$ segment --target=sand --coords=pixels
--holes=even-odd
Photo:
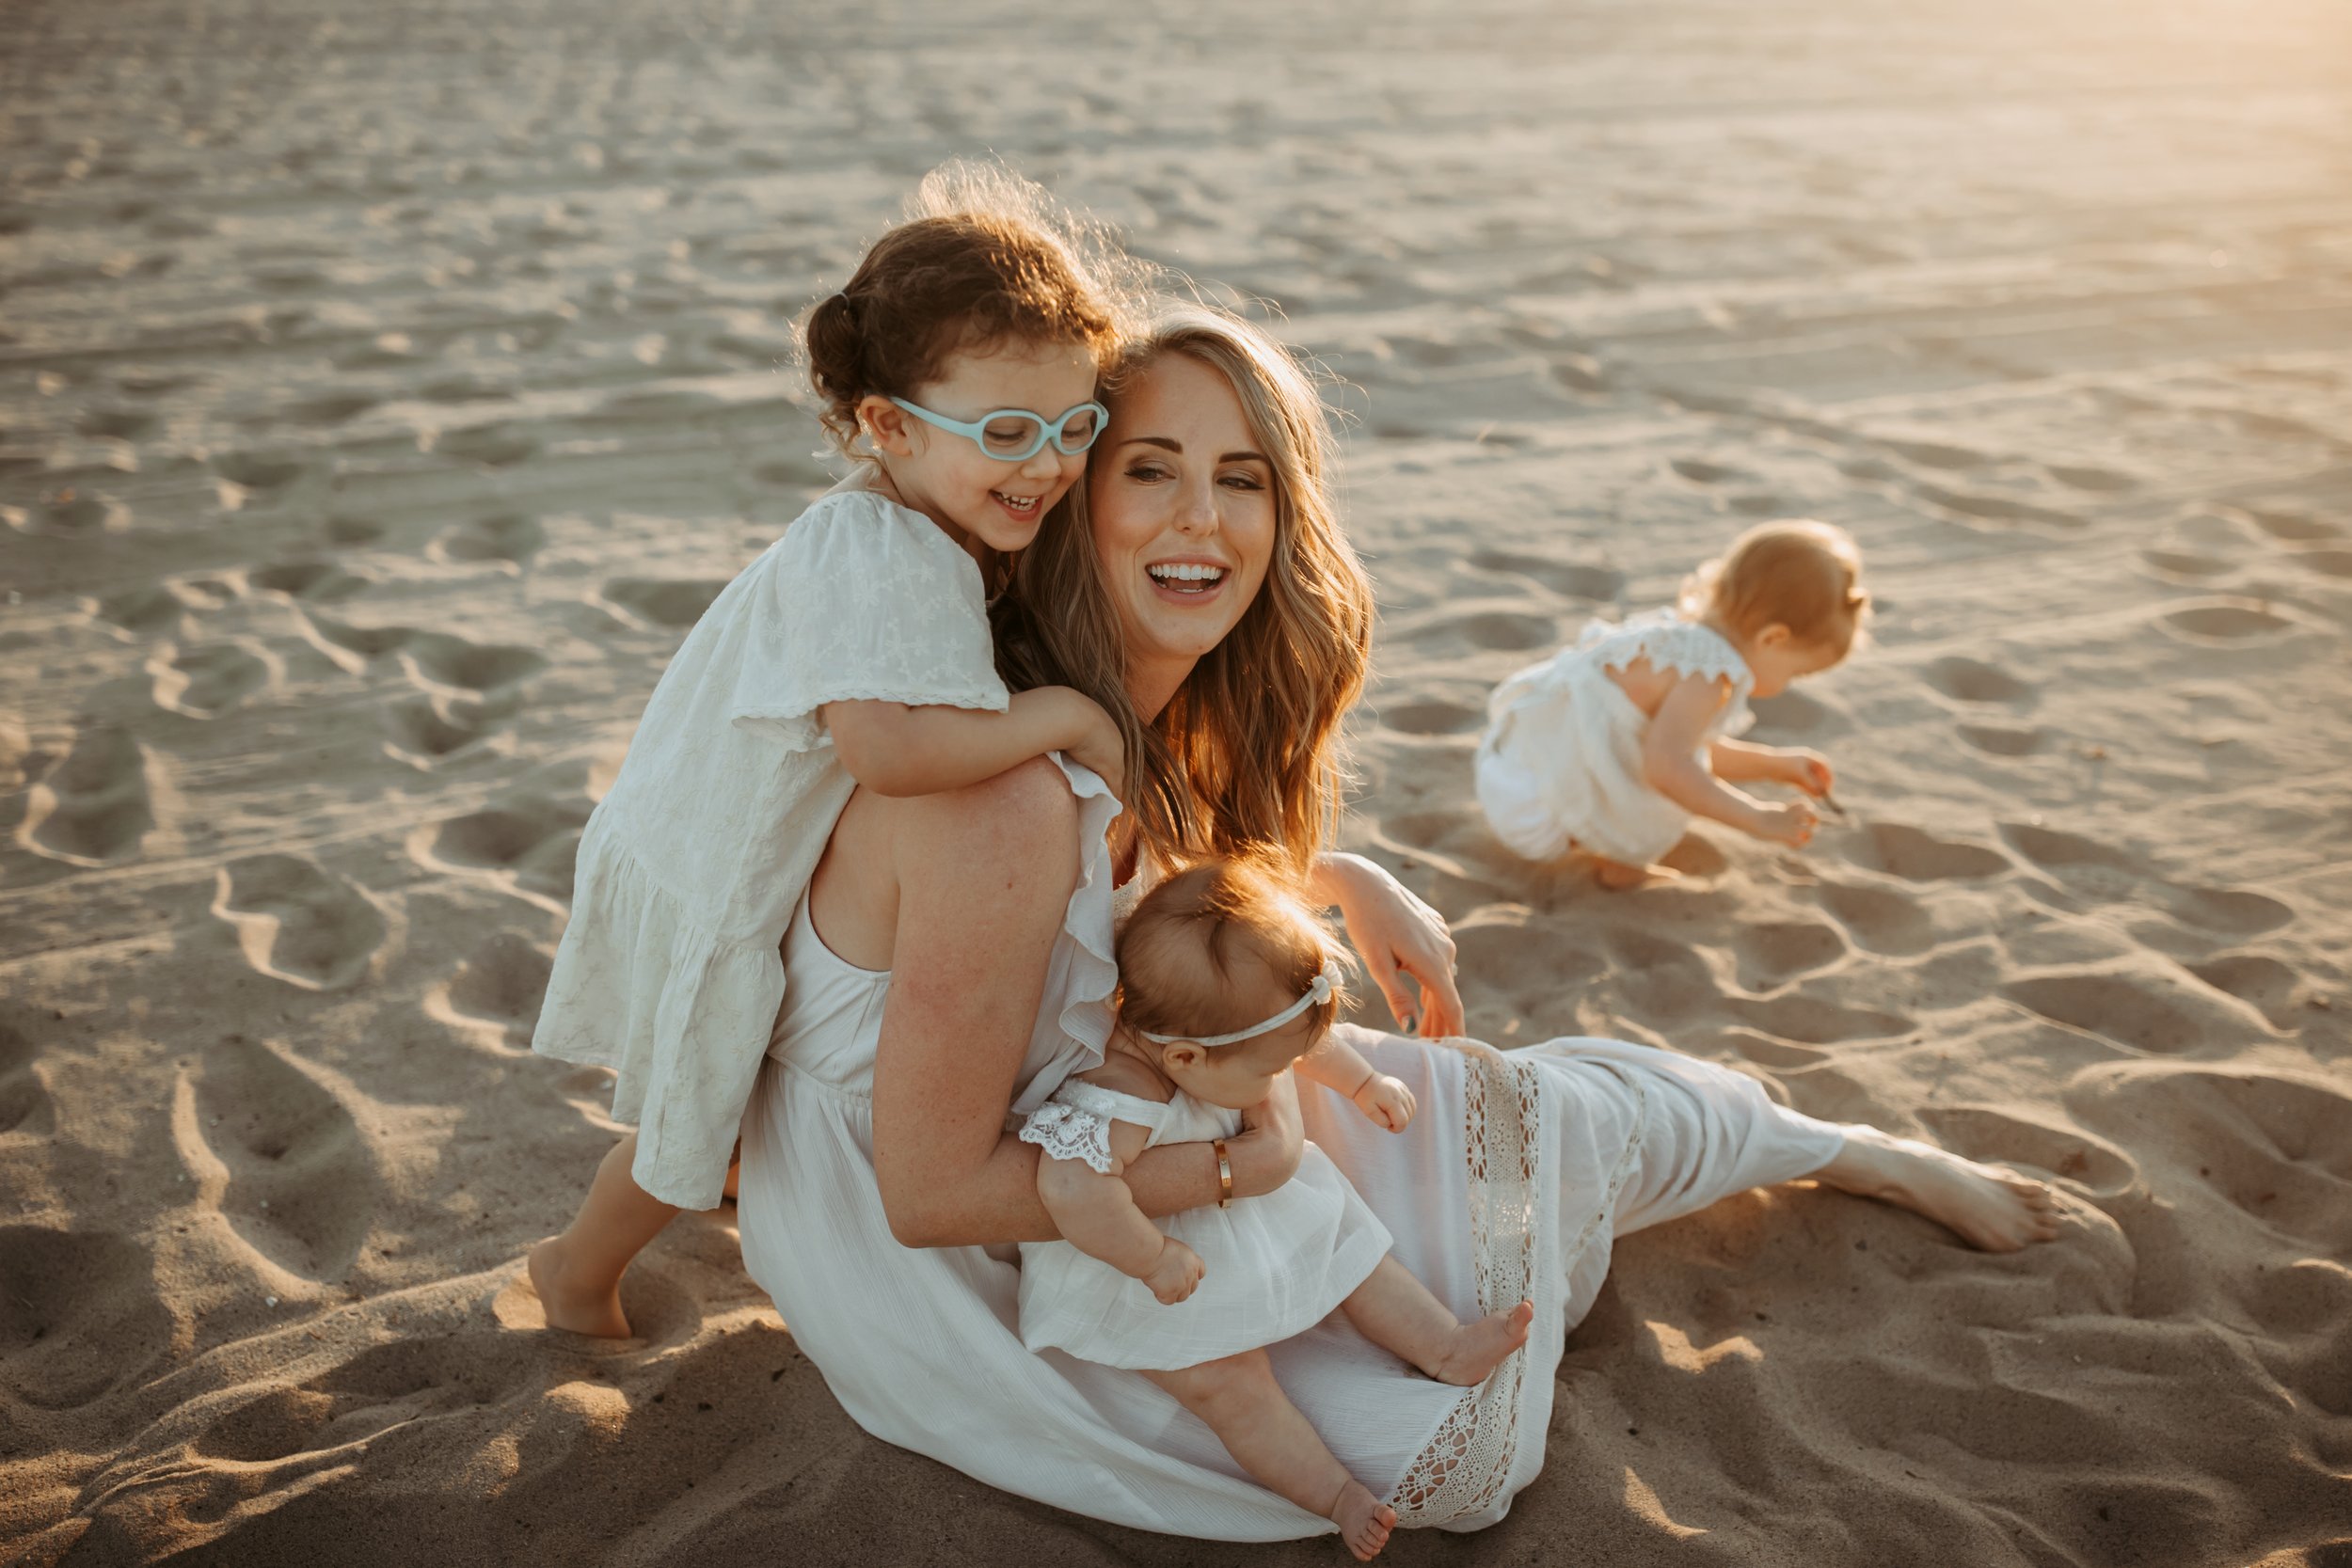
[[[1355,725],[1365,782],[1350,833],[1456,923],[1474,1031],[1503,1044],[1603,1031],[1737,1064],[1808,1113],[1867,1120],[2047,1172],[2080,1202],[2068,1240],[2013,1259],[1971,1254],[1921,1219],[1813,1188],[1780,1189],[1631,1241],[1565,1360],[1546,1475],[1481,1537],[1402,1536],[1390,1562],[2340,1566],[2352,1560],[2352,18],[2325,1],[1194,6],[1112,18],[1055,7],[393,3],[28,3],[10,8],[0,61],[0,1559],[48,1562],[1340,1562],[1331,1541],[1234,1549],[1111,1528],[1001,1496],[859,1433],[742,1272],[727,1212],[675,1226],[626,1292],[643,1340],[609,1350],[538,1332],[517,1259],[565,1217],[612,1135],[600,1079],[527,1054],[579,832],[682,629],[825,481],[784,371],[787,322],[940,157],[992,148],[1127,228],[1138,250],[1267,300],[1348,385],[1347,513],[1383,596],[1377,687]],[[1828,751],[1850,815],[1798,854],[1703,827],[1675,856],[1688,880],[1626,896],[1502,854],[1470,795],[1484,691],[1593,616],[1649,606],[1748,519],[1794,513],[1843,523],[1866,546],[1883,611],[1867,655],[1764,707],[1764,736]]]

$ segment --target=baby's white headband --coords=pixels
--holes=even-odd
[[[1336,961],[1327,961],[1305,994],[1293,1004],[1263,1022],[1237,1031],[1212,1037],[1179,1034],[1158,1034],[1137,1030],[1142,1038],[1163,1045],[1188,1042],[1210,1048],[1221,1047],[1263,1035],[1282,1026],[1310,1008],[1329,1002],[1341,977]]]

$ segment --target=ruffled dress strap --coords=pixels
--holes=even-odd
[[[1670,608],[1641,614],[1617,625],[1596,621],[1588,626],[1575,651],[1605,670],[1622,669],[1645,657],[1653,669],[1686,678],[1726,681],[1730,686],[1730,698],[1707,732],[1711,736],[1740,735],[1755,722],[1747,705],[1755,677],[1743,656],[1722,634],[1707,625],[1686,619]]]
[[[1109,1174],[1114,1159],[1109,1141],[1112,1122],[1125,1122],[1157,1132],[1168,1114],[1168,1105],[1073,1079],[1063,1082],[1047,1102],[1030,1114],[1019,1131],[1020,1140],[1039,1146],[1049,1158],[1082,1161],[1099,1173]]]

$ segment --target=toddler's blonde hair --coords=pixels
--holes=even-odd
[[[1869,595],[1861,583],[1861,554],[1845,530],[1814,519],[1762,523],[1740,535],[1724,555],[1704,564],[1684,582],[1677,608],[1687,619],[1714,621],[1742,638],[1751,638],[1774,623],[1786,626],[1796,641],[1844,657],[1855,643],[1869,610]]]
[[[1267,1016],[1263,998],[1243,986],[1258,964],[1291,999],[1305,995],[1327,964],[1343,958],[1340,944],[1309,907],[1293,879],[1271,859],[1222,858],[1200,862],[1169,877],[1145,895],[1129,918],[1117,944],[1121,1021],[1137,1031],[1196,1038],[1248,1027]],[[1336,1019],[1345,996],[1336,987],[1330,1000],[1308,1009],[1318,1039]],[[1244,1039],[1216,1052],[1248,1050],[1255,1041]]]

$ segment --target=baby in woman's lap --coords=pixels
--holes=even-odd
[[[1394,1525],[1394,1512],[1349,1474],[1274,1380],[1264,1346],[1302,1332],[1339,1308],[1363,1335],[1439,1381],[1475,1386],[1528,1339],[1532,1303],[1465,1324],[1390,1254],[1391,1236],[1323,1152],[1308,1144],[1295,1178],[1271,1194],[1183,1212],[1155,1227],[1137,1208],[1121,1173],[1146,1148],[1180,1143],[1220,1145],[1292,1069],[1344,1095],[1375,1123],[1401,1132],[1416,1109],[1411,1093],[1330,1033],[1340,1005],[1337,944],[1275,871],[1219,860],[1174,875],[1141,900],[1120,939],[1120,1021],[1102,1067],[1064,1084],[1020,1133],[1043,1148],[1038,1189],[1065,1240],[1024,1246],[1020,1307],[1025,1343],[1144,1372],[1211,1427],[1235,1459],[1263,1485],[1333,1521],[1359,1560],[1378,1553]]]

